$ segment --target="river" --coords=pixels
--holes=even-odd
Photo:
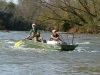
[[[28,34],[28,32],[26,31],[12,31],[6,32],[0,31],[0,75],[100,75],[100,34],[75,34],[75,36],[74,43],[79,45],[78,46],[74,51],[63,51],[51,50],[47,50],[31,48],[24,48],[23,46],[19,47],[14,47],[14,45],[17,41],[22,39],[26,37]],[[42,31],[41,36],[47,40],[50,36],[51,33],[47,32],[43,32]],[[65,38],[62,39],[66,40],[67,39],[65,34],[61,35]],[[69,39],[71,39],[71,36],[69,36]]]

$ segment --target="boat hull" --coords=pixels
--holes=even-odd
[[[61,51],[71,51],[75,50],[75,48],[79,45],[62,45],[61,47]]]
[[[25,45],[25,47],[36,48],[42,49],[46,49],[51,50],[49,49],[55,50],[68,51],[72,51],[78,46],[76,45],[69,45],[65,44],[63,45],[53,45],[45,43],[39,42],[35,42],[31,40],[23,40],[23,41]]]

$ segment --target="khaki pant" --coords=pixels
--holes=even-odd
[[[32,40],[34,41],[43,42],[44,42],[42,37],[34,37]]]

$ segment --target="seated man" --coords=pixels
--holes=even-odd
[[[63,42],[59,37],[59,36],[56,32],[56,30],[52,30],[52,34],[50,40],[52,40],[59,41],[59,40]]]
[[[43,42],[43,40],[40,36],[40,31],[41,30],[37,29],[36,24],[32,24],[32,28],[29,33],[28,37],[26,39],[32,40],[40,42]]]

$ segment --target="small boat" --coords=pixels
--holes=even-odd
[[[35,48],[44,49],[48,49],[46,50],[50,49],[55,50],[68,51],[72,51],[79,45],[73,44],[74,38],[74,34],[72,33],[69,34],[73,34],[73,37],[71,45],[68,41],[68,43],[64,42],[65,43],[60,43],[57,41],[49,41],[43,40],[43,42],[39,42],[31,40],[25,39],[21,40],[16,43],[15,44],[16,47],[20,46],[22,42],[24,45],[24,47]],[[64,41],[63,37],[60,35],[63,41]],[[65,31],[64,33],[60,33],[62,34],[66,34]],[[68,37],[68,36],[67,35],[67,37]],[[69,39],[68,38],[68,40],[69,40]]]
[[[65,43],[61,44],[57,43],[59,44],[54,44],[53,43],[55,43],[55,41],[49,41],[50,42],[52,42],[52,44],[51,44],[49,43],[48,42],[48,40],[46,43],[42,42],[37,42],[30,40],[26,39],[22,41],[25,45],[25,47],[33,48],[46,49],[60,50],[63,51],[72,51],[79,45],[68,45]]]

